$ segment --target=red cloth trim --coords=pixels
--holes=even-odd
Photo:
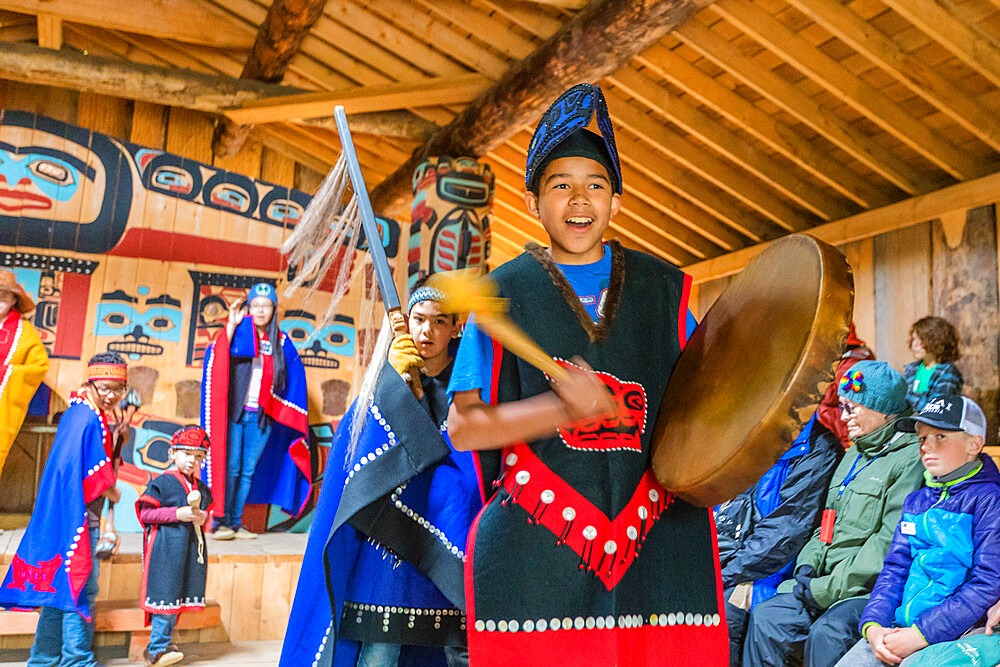
[[[469,615],[470,663],[476,667],[549,666],[556,662],[562,667],[591,667],[595,665],[701,665],[715,667],[728,664],[729,656],[728,632],[725,623],[711,626],[674,625],[660,626],[647,625],[629,628],[542,631],[490,632],[474,630],[474,622]]]
[[[209,485],[213,490],[213,502],[211,509],[216,516],[223,516],[225,509],[226,483],[226,452],[228,433],[228,409],[230,342],[223,327],[210,349],[210,354],[207,387],[209,394],[209,418],[207,426],[210,441],[208,466],[209,474]]]
[[[149,560],[152,546],[154,544],[158,526],[154,524],[144,530],[149,533],[144,535],[142,558],[142,571],[140,591],[140,606],[146,612],[144,620],[145,626],[150,624],[149,612],[146,608],[144,603],[147,596],[147,585],[149,573]]]
[[[12,350],[14,343],[18,340],[17,331],[20,326],[21,316],[19,312],[12,309],[0,325],[0,365],[6,360]]]
[[[508,469],[504,475],[502,485],[510,496],[504,503],[513,502],[530,514],[533,522],[540,523],[556,536],[557,543],[569,546],[582,559],[609,591],[617,585],[636,557],[642,543],[656,521],[673,500],[672,494],[666,493],[649,468],[642,476],[629,502],[612,521],[605,514],[543,463],[528,446],[522,443],[503,450]],[[565,519],[563,511],[576,513],[572,519]],[[584,533],[590,528],[594,536],[588,540]]]
[[[682,293],[681,300],[677,317],[678,327],[678,338],[681,351],[685,348],[687,341],[687,314],[689,305],[690,294],[693,282],[692,276],[685,274],[683,281]]]
[[[90,575],[93,563],[89,534],[85,516],[77,531],[77,535],[80,539],[76,543],[76,548],[68,559],[67,569],[68,573],[70,588],[74,603],[78,605],[79,596],[86,582]],[[92,620],[93,611],[91,608],[91,616],[83,616],[88,622]]]

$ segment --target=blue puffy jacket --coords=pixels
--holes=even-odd
[[[988,455],[980,454],[981,467],[963,478],[943,484],[925,474],[926,486],[908,495],[903,506],[903,512],[881,572],[860,621],[862,635],[866,625],[873,623],[886,627],[917,627],[929,644],[953,640],[975,624],[1000,597],[1000,473]]]

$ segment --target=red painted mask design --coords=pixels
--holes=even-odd
[[[640,452],[642,448],[641,439],[646,427],[647,415],[647,400],[645,391],[642,385],[636,382],[624,381],[607,373],[596,371],[596,375],[606,384],[613,394],[617,405],[617,413],[609,418],[590,418],[571,423],[568,427],[559,429],[559,434],[565,445],[571,449],[597,451],[610,451],[627,450]],[[563,360],[556,360],[566,368],[574,365]]]

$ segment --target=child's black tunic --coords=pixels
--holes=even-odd
[[[202,563],[198,562],[199,543],[195,532],[196,526],[189,522],[176,521],[168,523],[152,523],[144,526],[143,567],[141,590],[141,607],[149,614],[177,614],[183,611],[204,609],[208,553],[206,548]],[[187,497],[193,487],[191,481],[175,470],[170,470],[152,480],[136,503],[137,514],[143,505],[154,507],[188,507]],[[200,508],[204,511],[211,505],[212,497],[209,489],[200,479],[195,479],[201,498]]]

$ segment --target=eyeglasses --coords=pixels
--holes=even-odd
[[[263,304],[252,304],[247,308],[251,311],[256,311],[260,312],[272,310],[274,305],[268,302]]]
[[[839,408],[842,414],[853,415],[855,412],[856,407],[844,403],[840,403]]]
[[[122,396],[128,388],[124,386],[118,387],[110,387],[105,385],[101,385],[91,382],[92,385],[97,393],[102,396]]]

